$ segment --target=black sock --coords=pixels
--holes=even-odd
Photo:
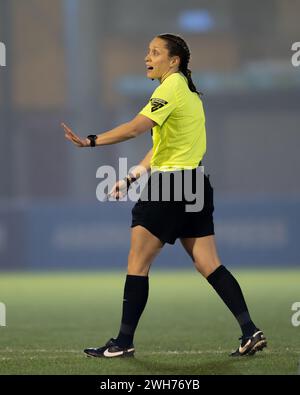
[[[257,329],[250,317],[247,306],[245,301],[240,287],[237,281],[229,271],[222,265],[207,277],[208,282],[210,283],[236,318],[241,328],[244,337],[251,336]]]
[[[132,344],[135,330],[138,324],[140,318],[147,302],[148,297],[149,287],[148,276],[127,275],[124,289],[123,310],[120,330],[118,336],[116,340],[117,344],[121,347],[128,347]]]

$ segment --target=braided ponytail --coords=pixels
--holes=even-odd
[[[202,93],[198,91],[196,87],[193,82],[191,74],[192,74],[191,70],[187,67],[190,60],[190,52],[188,46],[184,40],[179,36],[171,34],[162,34],[157,36],[157,37],[162,39],[166,41],[170,56],[179,56],[180,60],[179,71],[181,71],[186,78],[187,78],[188,86],[191,91],[196,93],[200,96],[202,96]]]
[[[187,79],[188,84],[189,88],[191,91],[196,93],[200,96],[202,96],[202,93],[198,91],[193,82],[191,75],[192,74],[190,69],[186,68],[187,69],[180,69],[180,71],[184,74]]]

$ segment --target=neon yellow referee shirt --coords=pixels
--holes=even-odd
[[[169,76],[156,88],[151,97],[148,103],[139,113],[153,120],[157,124],[153,129],[152,137],[153,143],[153,153],[151,163],[151,171],[170,171],[178,169],[191,169],[196,168],[204,156],[206,149],[206,140],[205,117],[202,102],[197,93],[191,92],[188,86],[186,77],[181,73],[174,73]]]

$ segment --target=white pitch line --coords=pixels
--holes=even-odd
[[[225,353],[228,351],[226,350],[207,350],[203,351],[199,350],[171,350],[169,351],[159,351],[139,352],[139,355],[165,355],[196,354],[212,354],[210,353],[217,354]],[[73,354],[80,353],[80,354],[84,351],[80,350],[69,349],[63,350],[64,349],[50,350],[42,349],[22,350],[4,349],[0,349],[0,354],[10,353],[23,354],[47,353],[58,353],[56,354],[65,353],[75,353]]]
[[[230,350],[173,350],[165,351],[153,351],[137,352],[137,354],[141,356],[146,355],[193,355],[214,354],[226,354],[230,352]],[[0,354],[9,354],[16,353],[17,357],[26,356],[23,354],[32,354],[30,355],[47,353],[50,354],[64,354],[68,353],[82,355],[84,351],[80,350],[68,349],[45,350],[47,349],[20,350],[4,349],[0,349]],[[288,350],[268,350],[268,349],[263,352],[270,354],[279,354]],[[292,353],[300,354],[300,350],[293,350]],[[7,357],[1,357],[0,359],[3,359]]]

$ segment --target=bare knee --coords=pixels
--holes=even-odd
[[[196,270],[202,274],[206,278],[218,268],[221,264],[217,253],[214,236],[214,235],[196,238],[186,238],[180,239],[185,249],[193,260]]]
[[[206,278],[216,270],[221,264],[218,258],[214,259],[207,259],[207,260],[204,258],[196,258],[198,259],[194,260],[194,263],[196,270],[200,273]]]

